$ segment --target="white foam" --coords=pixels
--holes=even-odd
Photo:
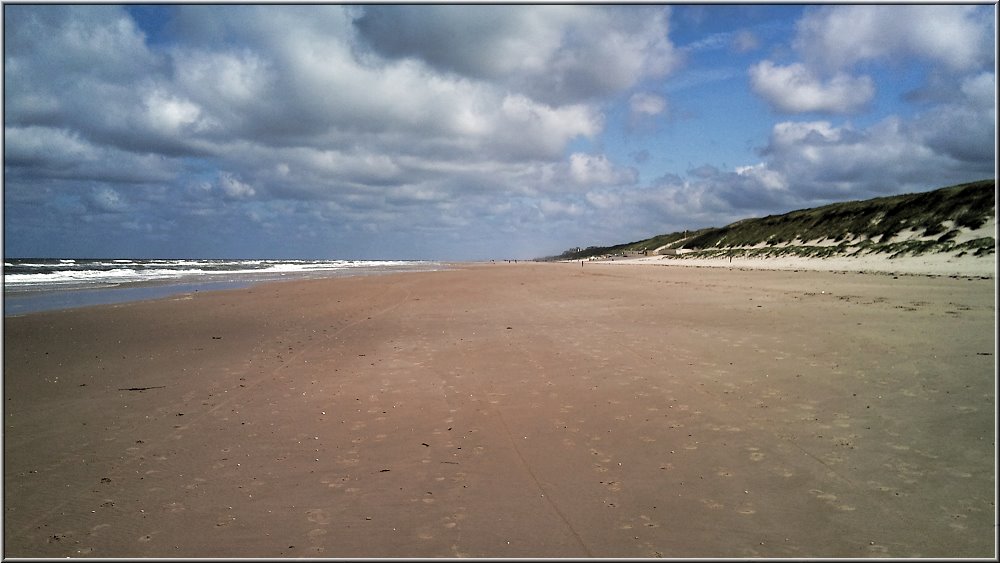
[[[24,290],[72,288],[152,281],[174,280],[180,278],[195,278],[208,281],[242,279],[257,277],[262,279],[350,269],[368,269],[375,270],[410,266],[424,268],[435,263],[412,261],[330,260],[321,261],[306,260],[119,260],[89,261],[61,260],[48,263],[27,263],[17,264],[5,263],[5,268],[29,267],[35,270],[29,273],[4,273],[4,288]]]

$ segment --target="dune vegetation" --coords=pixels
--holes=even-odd
[[[838,203],[758,218],[748,218],[723,226],[658,235],[644,240],[604,247],[594,246],[569,250],[551,259],[562,260],[577,260],[603,256],[668,253],[703,258],[734,256],[752,257],[781,256],[825,257],[832,256],[854,256],[873,253],[885,254],[888,258],[936,253],[982,256],[994,254],[996,243],[991,231],[984,228],[995,216],[995,179],[989,179],[925,192]]]

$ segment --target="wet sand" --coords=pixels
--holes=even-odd
[[[4,329],[4,557],[996,557],[994,279],[579,264],[484,264],[448,271],[281,283],[160,300],[6,318]]]

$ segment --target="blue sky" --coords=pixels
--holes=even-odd
[[[4,5],[4,252],[7,257],[231,257],[479,260],[540,257],[576,246],[612,244],[839,201],[913,192],[996,176],[995,5],[511,5],[487,6],[165,5]]]

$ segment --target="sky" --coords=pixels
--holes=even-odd
[[[478,260],[543,257],[577,246],[609,245],[836,202],[923,191],[996,176],[996,5],[257,5],[4,5],[4,253],[6,257],[259,258]]]

